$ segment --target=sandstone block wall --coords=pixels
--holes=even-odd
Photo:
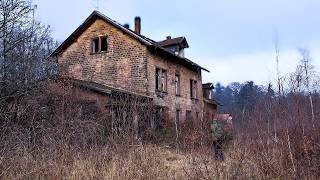
[[[103,21],[98,19],[79,37],[75,41],[72,45],[63,52],[61,56],[58,57],[58,62],[60,66],[60,73],[67,76],[82,80],[90,81],[117,88],[128,90],[137,93],[146,94],[146,68],[147,64],[146,59],[146,47],[139,42],[115,27]],[[100,36],[108,36],[108,51],[104,53],[91,54],[92,39]]]

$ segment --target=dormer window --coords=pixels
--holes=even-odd
[[[108,41],[107,37],[97,37],[99,38],[94,38],[92,41],[92,53],[100,53],[107,52],[108,48]]]
[[[211,101],[212,97],[212,90],[209,90],[208,96],[208,100],[209,98]]]
[[[175,46],[169,46],[165,48],[167,49],[173,53],[177,55],[178,55],[179,51],[179,46],[177,45],[173,45]]]
[[[184,49],[189,47],[189,46],[185,37],[170,38],[172,37],[170,36],[169,36],[165,39],[167,40],[160,41],[156,43],[157,45],[162,47],[163,48],[164,48],[170,52],[176,55],[177,56],[184,57]]]

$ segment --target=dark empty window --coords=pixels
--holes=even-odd
[[[192,99],[196,99],[197,97],[197,81],[191,79],[190,82],[190,96]]]
[[[108,48],[108,41],[107,37],[98,37],[100,38],[96,38],[92,40],[92,53],[96,53],[107,52]]]
[[[163,69],[157,68],[156,69],[156,74],[155,79],[156,77],[155,81],[156,79],[156,90],[163,92],[166,92],[167,90],[167,71]]]
[[[176,95],[180,95],[180,75],[176,74],[175,75],[175,91]]]
[[[102,37],[101,40],[101,52],[106,52],[108,48],[107,38],[106,37]]]
[[[188,110],[186,112],[186,122],[190,123],[192,120],[192,111]]]

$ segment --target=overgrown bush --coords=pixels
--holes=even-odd
[[[44,83],[17,94],[15,97],[6,98],[1,100],[0,143],[0,177],[4,179],[100,179],[231,179],[316,179],[320,174],[320,135],[319,131],[320,99],[318,95],[313,95],[314,115],[313,121],[310,109],[309,98],[303,94],[293,94],[280,97],[275,96],[267,99],[257,99],[254,108],[249,113],[234,113],[233,116],[236,134],[225,150],[225,162],[214,161],[209,123],[205,121],[190,121],[183,124],[177,140],[175,129],[164,128],[159,131],[147,128],[140,135],[141,139],[135,138],[135,133],[131,122],[124,126],[120,126],[124,131],[116,130],[122,134],[112,132],[109,115],[99,111],[95,111],[96,115],[85,116],[84,119],[78,117],[76,98],[72,96],[72,89],[67,83],[50,86]],[[123,107],[119,111],[130,111],[131,104],[123,96]],[[147,127],[151,116],[141,116],[139,120],[146,124],[140,124],[140,128]],[[129,112],[126,121],[133,120]]]

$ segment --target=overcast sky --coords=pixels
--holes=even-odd
[[[298,47],[306,48],[310,50],[313,63],[319,71],[320,65],[320,0],[189,0],[163,0],[159,1],[143,0],[98,0],[33,0],[38,5],[37,18],[44,23],[51,26],[53,37],[62,42],[67,37],[96,9],[122,24],[127,23],[133,28],[133,21],[135,16],[140,16],[142,20],[142,34],[155,40],[162,40],[169,35],[173,37],[183,36],[187,38],[190,48],[186,50],[186,57],[209,69],[211,73],[203,73],[203,82],[221,82],[225,84],[236,81],[241,82],[252,80],[259,84],[265,84],[275,81],[276,69],[274,45],[274,40],[277,36],[280,52],[280,65],[281,75],[293,71],[299,59]]]

